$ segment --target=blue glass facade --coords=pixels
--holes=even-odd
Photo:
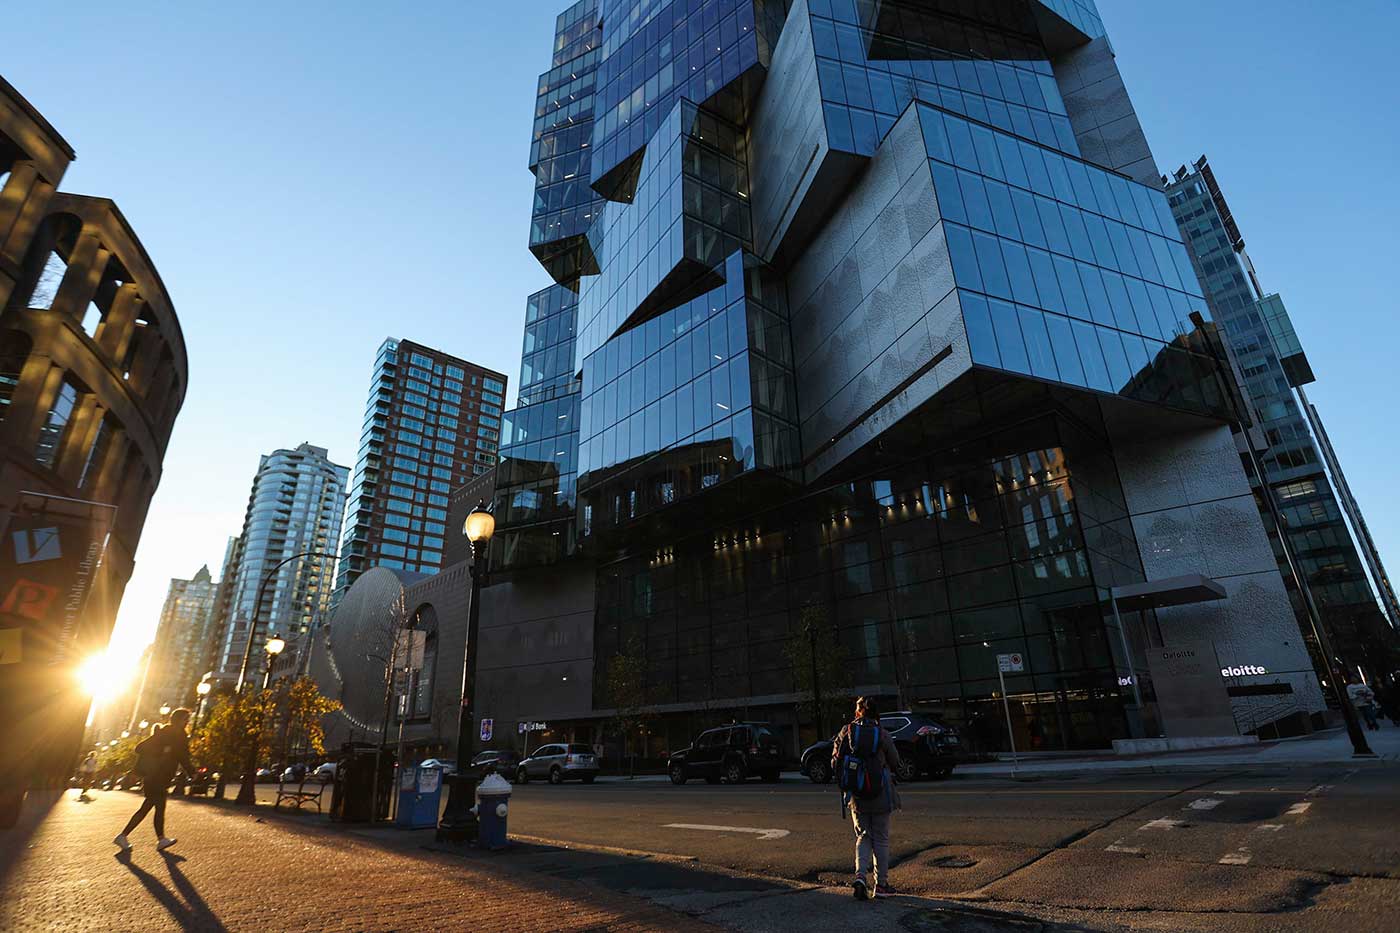
[[[597,273],[585,236],[603,203],[590,186],[590,140],[593,129],[593,106],[598,53],[597,0],[581,0],[558,17],[553,68],[540,76],[529,165],[536,182],[529,243],[532,251],[557,282],[575,279],[580,275]]]
[[[575,528],[579,390],[575,354],[580,276],[598,274],[598,264],[587,236],[606,203],[591,188],[591,141],[600,39],[598,0],[580,0],[557,17],[552,68],[540,77],[530,164],[536,183],[529,247],[557,283],[528,297],[516,409],[506,413],[493,508],[499,524],[494,542],[496,566],[505,568],[553,563],[575,552]]]
[[[832,148],[871,156],[901,113],[915,98],[1076,156],[1079,149],[1030,4],[929,4],[885,1],[863,23],[856,0],[808,0],[824,110]]]
[[[608,197],[626,191],[626,162],[642,150],[680,99],[716,105],[716,109],[738,110],[754,84],[741,82],[754,68],[766,65],[787,9],[784,0],[600,0],[603,37],[593,139],[593,185]],[[731,100],[714,100],[724,91]]]
[[[918,113],[974,363],[1029,376],[1180,407],[1224,411],[1228,403],[1216,362],[1200,338],[1193,314],[1207,320],[1207,308],[1163,193],[1068,155],[921,103]]]

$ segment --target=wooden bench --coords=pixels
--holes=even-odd
[[[327,783],[322,781],[319,776],[313,776],[309,771],[298,784],[293,785],[285,783],[279,780],[276,801],[273,808],[279,808],[284,801],[289,801],[292,806],[299,810],[306,804],[314,803],[318,813],[322,812],[322,804],[321,799]],[[309,780],[313,783],[313,790],[306,790],[306,786]]]

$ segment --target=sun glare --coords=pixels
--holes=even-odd
[[[131,680],[131,671],[127,665],[121,663],[108,652],[103,652],[89,657],[77,668],[77,677],[83,691],[92,697],[96,705],[101,705],[115,698],[124,690]]]

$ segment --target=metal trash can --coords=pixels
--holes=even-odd
[[[501,850],[507,847],[507,819],[512,786],[497,774],[491,773],[477,786],[476,807],[479,825],[478,846],[492,850]]]
[[[393,789],[393,753],[381,750],[378,759],[378,778],[376,779],[376,756],[374,747],[356,743],[348,743],[342,749],[342,756],[338,762],[335,775],[330,812],[331,820],[346,822],[369,822],[387,817]]]

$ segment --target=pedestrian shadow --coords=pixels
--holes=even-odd
[[[28,852],[29,843],[51,811],[63,797],[64,791],[37,789],[29,791],[22,805],[19,820],[15,826],[0,831],[0,889],[4,888],[11,874]]]
[[[163,852],[161,854],[175,886],[184,900],[169,889],[160,879],[141,868],[133,862],[130,852],[116,853],[115,859],[124,866],[168,912],[184,931],[197,931],[201,933],[227,933],[226,928],[212,911],[194,886],[177,866],[183,857]]]

